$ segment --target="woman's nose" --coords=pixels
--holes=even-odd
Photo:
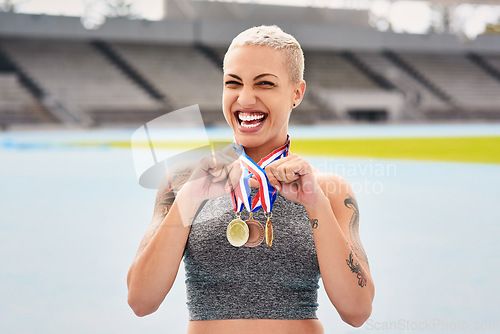
[[[238,102],[242,107],[247,108],[251,107],[255,105],[257,101],[257,99],[254,93],[253,89],[245,87],[239,92],[238,101]]]

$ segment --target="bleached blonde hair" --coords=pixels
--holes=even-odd
[[[304,57],[302,49],[299,43],[292,35],[285,33],[282,29],[275,25],[270,26],[263,25],[259,26],[253,27],[242,32],[233,39],[224,57],[224,67],[225,65],[227,55],[233,48],[246,45],[268,46],[276,50],[283,51],[285,56],[285,64],[290,77],[291,82],[294,84],[303,80],[304,66]]]

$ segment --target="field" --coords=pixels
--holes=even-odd
[[[386,138],[364,138],[360,139],[346,138],[324,139],[292,139],[291,151],[298,154],[309,155],[359,157],[382,158],[413,160],[446,161],[500,164],[500,136],[473,137],[420,137]],[[167,141],[159,143],[155,143],[155,147],[180,149],[204,145],[200,142]],[[110,141],[106,145],[125,148],[131,147],[128,141]],[[80,142],[72,144],[79,146],[102,146],[103,142]],[[148,143],[136,143],[135,145],[148,147]]]
[[[299,154],[364,157],[408,159],[486,163],[500,163],[500,137],[436,137],[432,138],[381,138],[359,139],[337,139],[315,140],[297,140],[293,141],[292,151]]]

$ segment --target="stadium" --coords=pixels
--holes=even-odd
[[[498,33],[483,33],[472,41],[465,41],[449,27],[442,32],[432,31],[425,34],[411,34],[377,30],[370,22],[373,15],[368,9],[354,9],[269,5],[215,1],[164,1],[165,15],[161,21],[132,20],[125,17],[109,18],[99,27],[90,30],[85,28],[86,21],[77,17],[8,13],[1,13],[0,33],[1,39],[0,59],[1,85],[0,125],[5,128],[27,125],[76,125],[86,127],[139,124],[169,111],[198,103],[206,125],[220,125],[225,122],[221,114],[220,95],[222,76],[222,58],[234,32],[259,24],[277,24],[297,37],[305,49],[306,67],[305,78],[309,88],[304,101],[293,117],[293,123],[300,124],[374,122],[406,123],[413,122],[498,120],[500,116],[500,46]],[[463,1],[448,1],[455,6]],[[447,1],[435,1],[443,6]]]
[[[373,332],[399,333],[433,331],[446,333],[495,332],[500,330],[496,308],[500,295],[496,285],[498,255],[500,177],[500,4],[495,0],[330,0],[92,0],[72,1],[0,0],[0,255],[1,333],[185,333],[188,321],[183,267],[179,271],[175,284],[157,313],[137,319],[127,305],[126,273],[151,216],[156,190],[140,182],[144,167],[134,161],[134,136],[147,124],[170,116],[158,131],[158,149],[170,157],[206,143],[231,142],[232,133],[222,114],[223,58],[234,35],[252,26],[274,24],[296,37],[304,50],[307,88],[303,102],[290,114],[291,151],[306,157],[315,168],[344,176],[353,186],[360,208],[360,235],[368,255],[376,289],[372,317],[358,330],[343,323],[323,290],[320,294],[318,315],[327,333]],[[181,112],[197,104],[200,118]]]

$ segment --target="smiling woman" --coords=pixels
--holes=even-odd
[[[278,50],[272,45],[278,43],[269,38],[258,36],[250,36],[255,31],[246,31],[235,38],[229,48],[224,59],[224,82],[223,101],[224,115],[228,123],[232,128],[239,141],[245,148],[245,152],[255,161],[282,144],[288,130],[288,123],[291,110],[300,104],[304,94],[306,86],[303,76],[303,56],[301,48],[293,48],[293,41],[284,40],[282,50]],[[259,137],[255,135],[258,131]]]
[[[371,314],[374,286],[366,254],[359,238],[359,208],[350,183],[339,175],[315,171],[306,159],[289,152],[288,122],[291,112],[302,100],[307,85],[303,79],[304,58],[301,48],[296,39],[275,26],[260,26],[246,30],[234,39],[227,52],[224,61],[223,113],[235,136],[233,145],[204,158],[196,164],[165,176],[158,192],[152,223],[144,237],[128,275],[129,304],[137,315],[142,316],[154,312],[162,302],[174,282],[180,263],[184,258],[189,319],[188,333],[247,334],[259,332],[272,333],[322,334],[324,329],[316,314],[320,278],[331,302],[343,320],[353,326],[361,326]],[[248,220],[242,218],[244,208],[248,213]]]

